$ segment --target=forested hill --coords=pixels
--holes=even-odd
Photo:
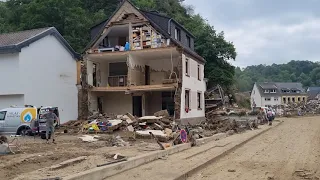
[[[57,29],[71,45],[76,51],[81,52],[90,40],[89,37],[89,29],[97,23],[108,18],[119,5],[120,0],[8,0],[5,2],[0,2],[0,33],[52,26],[56,27]],[[236,59],[236,52],[233,44],[224,39],[224,32],[218,32],[199,15],[194,13],[192,8],[184,4],[183,0],[130,0],[139,8],[145,10],[155,10],[162,14],[167,15],[173,18],[183,25],[196,37],[195,42],[195,49],[197,53],[206,59],[205,75],[209,80],[209,87],[219,83],[224,87],[230,87],[234,81],[234,67],[230,65],[227,61]]]
[[[304,87],[313,86],[320,86],[320,65],[318,62],[304,61],[295,61],[293,60],[286,64],[274,64],[267,66],[265,65],[249,66],[242,70],[238,67],[235,71],[235,78],[236,86],[237,90],[242,91],[250,91],[252,88],[254,83],[257,82],[301,82]]]

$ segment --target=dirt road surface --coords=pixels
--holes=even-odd
[[[227,180],[231,179],[246,180],[266,179],[275,180],[315,179],[320,179],[320,117],[308,117],[306,118],[297,118],[285,119],[285,122],[281,125],[250,141],[246,144],[228,155],[192,176],[187,179],[189,180]]]

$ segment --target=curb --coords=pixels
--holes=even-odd
[[[122,172],[153,161],[165,156],[180,152],[188,149],[191,148],[191,143],[185,143],[187,144],[182,144],[169,148],[165,150],[160,150],[142,155],[137,157],[129,158],[129,160],[115,164],[110,165],[101,167],[97,167],[92,169],[68,176],[63,178],[63,180],[90,180],[103,179]]]
[[[182,144],[174,146],[165,150],[160,150],[142,155],[136,157],[130,158],[126,161],[102,167],[97,167],[92,169],[68,176],[63,178],[63,180],[82,180],[103,179],[112,176],[125,171],[139,166],[153,161],[165,156],[180,152],[191,148],[191,143],[185,143],[187,144]],[[197,146],[205,144],[211,141],[215,141],[227,137],[227,133],[219,133],[209,137],[198,139],[196,140],[196,144]]]
[[[280,123],[274,126],[264,130],[261,132],[243,141],[229,149],[204,162],[204,163],[190,170],[189,170],[181,175],[172,179],[173,180],[185,180],[191,175],[204,168],[215,161],[216,161],[222,158],[233,151],[239,148],[251,140],[263,134],[268,131],[277,127],[283,123],[283,121],[280,122]]]
[[[199,146],[207,143],[212,141],[216,141],[227,137],[227,133],[220,133],[216,134],[212,136],[199,139],[196,139],[196,146]]]

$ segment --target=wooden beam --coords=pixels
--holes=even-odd
[[[81,83],[80,77],[81,73],[81,61],[77,61],[76,63],[77,69],[77,85],[80,85]]]

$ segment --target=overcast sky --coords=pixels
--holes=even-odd
[[[298,60],[307,60],[316,61],[320,60],[320,1],[318,0],[226,0],[185,0],[185,3],[191,5],[195,8],[195,13],[199,13],[213,25],[217,31],[224,31],[227,40],[234,42],[238,55],[236,61],[232,63],[237,66],[244,67],[250,65],[280,63],[285,63],[293,59]]]

